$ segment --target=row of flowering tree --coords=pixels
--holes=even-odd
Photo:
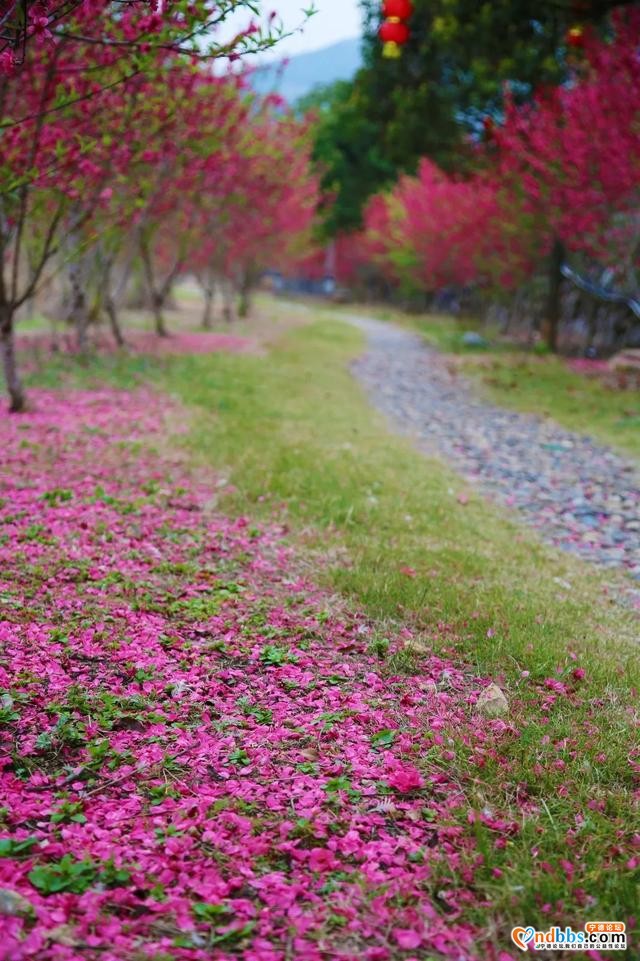
[[[390,192],[373,197],[366,210],[364,232],[350,240],[349,266],[371,266],[391,284],[433,293],[445,288],[470,288],[505,297],[540,271],[541,264],[549,265],[548,294],[544,309],[549,346],[557,346],[559,271],[564,259],[573,257],[579,263],[609,269],[609,278],[623,287],[633,287],[640,258],[640,14],[636,9],[617,14],[610,38],[585,35],[582,52],[568,84],[540,92],[528,106],[516,106],[508,100],[500,125],[488,120],[482,144],[476,145],[477,169],[473,176],[464,178],[447,175],[426,159],[415,176],[403,176]]]
[[[283,260],[306,240],[315,207],[315,180],[310,172],[306,130],[269,101],[259,103],[249,94],[239,60],[243,54],[270,46],[278,36],[270,27],[260,29],[253,22],[225,43],[217,39],[217,28],[243,5],[235,0],[150,3],[145,0],[130,0],[125,4],[88,0],[81,3],[41,5],[39,22],[31,5],[22,43],[6,44],[0,81],[0,345],[11,410],[22,410],[26,399],[17,366],[14,334],[17,312],[55,278],[63,277],[80,348],[85,347],[88,325],[104,312],[119,343],[124,342],[117,311],[133,275],[142,279],[159,334],[166,334],[163,309],[174,280],[188,269],[210,279],[224,276],[248,292],[251,281],[276,253]],[[236,61],[231,68],[212,68],[211,59]]]

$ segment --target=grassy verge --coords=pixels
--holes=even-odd
[[[378,624],[376,645],[383,657],[388,624],[412,623],[429,649],[444,651],[502,685],[512,701],[508,730],[495,751],[488,736],[485,756],[446,731],[447,765],[454,770],[472,807],[492,815],[473,824],[453,822],[450,828],[474,833],[483,858],[477,899],[468,908],[470,921],[497,925],[503,939],[510,924],[574,923],[588,919],[629,920],[639,904],[638,860],[633,848],[638,761],[633,696],[640,679],[634,643],[638,624],[609,598],[599,573],[546,549],[500,513],[472,495],[465,505],[457,500],[463,483],[438,462],[427,460],[389,433],[348,373],[348,362],[362,347],[358,333],[325,315],[322,320],[289,332],[267,356],[216,355],[155,360],[140,358],[104,359],[74,370],[73,378],[85,384],[107,380],[126,387],[153,377],[161,388],[177,395],[195,411],[187,442],[195,458],[215,466],[230,482],[220,505],[225,511],[284,517],[317,566],[314,575],[365,607]],[[410,652],[390,663],[390,670],[420,671],[420,655]],[[53,365],[41,377],[58,383],[63,367]],[[451,874],[464,871],[464,863],[451,863]]]
[[[519,353],[507,354],[502,353],[478,363],[477,358],[467,358],[462,366],[465,372],[477,378],[490,399],[501,405],[550,417],[572,430],[590,435],[640,460],[640,391],[611,391],[594,378],[588,378],[572,372],[561,359],[549,356],[538,356]]]

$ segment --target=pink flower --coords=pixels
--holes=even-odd
[[[340,865],[333,853],[325,848],[317,847],[309,850],[308,863],[310,870],[319,873],[325,873],[336,869]]]
[[[387,782],[389,786],[402,793],[407,793],[423,787],[424,783],[423,779],[418,770],[413,765],[401,765],[394,769],[388,777]]]
[[[401,948],[408,950],[418,948],[422,942],[422,937],[418,932],[413,929],[396,929],[394,932],[394,936],[396,941]]]

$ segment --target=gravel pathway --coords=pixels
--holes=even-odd
[[[631,463],[587,437],[572,433],[547,420],[494,406],[481,399],[468,380],[451,372],[438,352],[427,347],[421,337],[393,325],[346,313],[340,316],[366,333],[368,340],[368,352],[353,365],[353,372],[366,389],[374,406],[387,415],[399,431],[411,435],[423,451],[443,457],[487,496],[520,510],[525,521],[538,529],[544,538],[557,546],[606,567],[621,567],[640,583],[640,472]],[[636,606],[640,606],[640,591],[633,591]]]

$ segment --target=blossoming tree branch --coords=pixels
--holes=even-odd
[[[269,236],[281,232],[287,210],[304,233],[314,206],[314,180],[305,161],[304,132],[271,103],[255,104],[243,78],[243,56],[272,46],[282,32],[272,15],[261,25],[254,4],[195,2],[152,4],[136,0],[125,5],[97,2],[28,7],[20,43],[15,19],[6,18],[0,90],[1,189],[0,196],[0,345],[11,410],[20,411],[26,402],[15,357],[14,335],[16,314],[54,275],[67,271],[72,292],[72,310],[82,348],[89,316],[88,303],[106,310],[117,340],[124,341],[117,321],[117,291],[129,274],[132,258],[140,260],[159,333],[165,333],[162,309],[172,283],[192,255],[206,271],[217,261],[223,270],[255,274],[269,248]],[[247,12],[247,25],[230,38],[220,39],[220,31],[233,11],[235,24],[240,10]],[[212,69],[212,61],[231,63],[233,67]],[[286,255],[286,243],[278,245],[281,257]]]

